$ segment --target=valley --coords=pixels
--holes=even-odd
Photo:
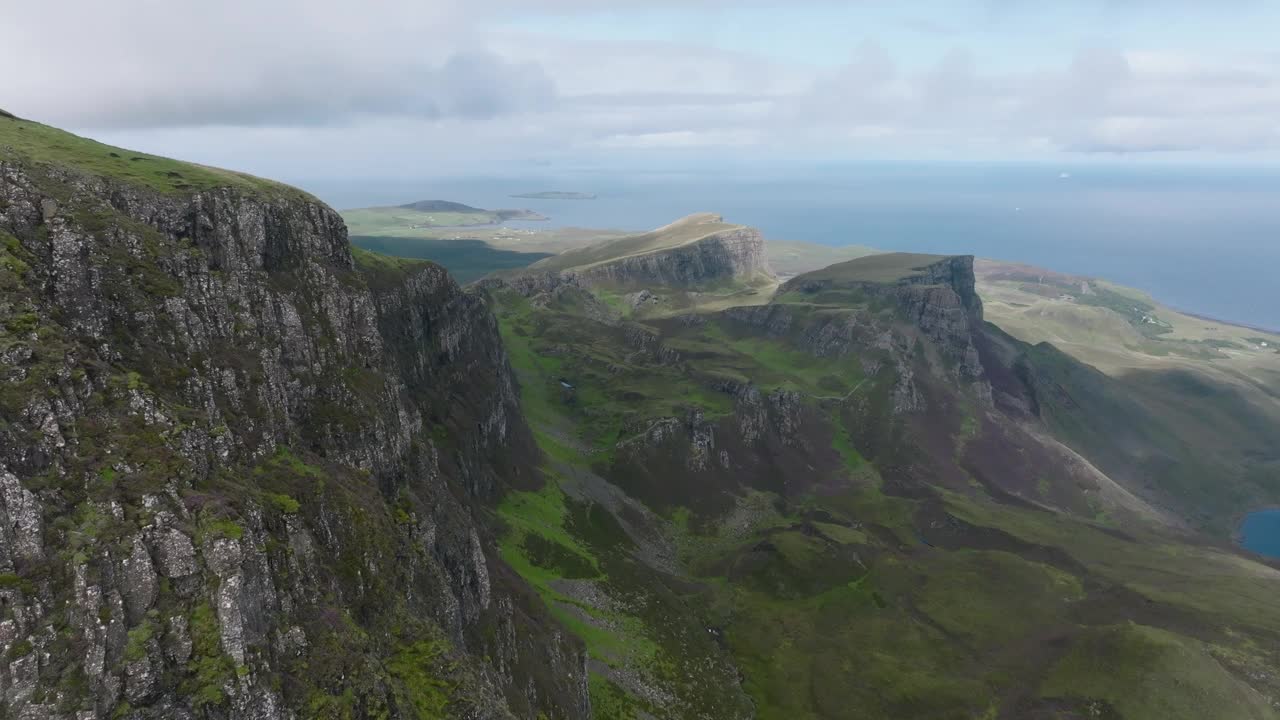
[[[1108,282],[980,259],[769,242],[755,229],[706,212],[642,233],[453,227],[501,213],[441,202],[338,214],[304,192],[262,179],[110,147],[42,125],[0,114],[0,718],[473,718],[561,720],[916,718],[1078,720],[1272,719],[1280,715],[1280,563],[1237,548],[1231,539],[1246,512],[1280,505],[1279,337],[1191,317]]]
[[[587,639],[598,697],[607,697],[612,717],[1205,717],[1270,717],[1269,701],[1238,684],[1238,671],[1268,676],[1269,654],[1243,661],[1230,638],[1258,618],[1278,571],[1188,532],[1187,521],[1103,472],[1047,435],[1066,433],[1121,385],[1095,376],[1062,353],[1026,345],[986,323],[971,260],[930,256],[876,255],[798,276],[777,290],[724,306],[691,304],[655,265],[637,266],[634,253],[681,245],[682,232],[660,244],[650,235],[599,246],[480,284],[493,299],[539,443],[552,459],[559,492],[537,496],[558,509],[527,525],[521,505],[507,506],[514,527],[503,554],[537,580],[547,602]],[[689,686],[679,678],[742,672],[753,713],[713,682]],[[751,291],[758,281],[739,273],[720,292]],[[1207,572],[1224,584],[1211,591],[1202,583]],[[612,263],[632,267],[633,273],[597,270]]]
[[[975,285],[984,302],[985,319],[1020,341],[1034,345],[1047,344],[1119,383],[1123,389],[1101,416],[1153,417],[1150,436],[1141,442],[1161,449],[1144,460],[1148,468],[1139,471],[1134,464],[1111,470],[1130,475],[1126,483],[1137,494],[1155,493],[1155,474],[1160,474],[1167,493],[1157,504],[1174,505],[1184,521],[1226,539],[1232,535],[1247,512],[1266,505],[1274,495],[1280,459],[1276,452],[1280,419],[1280,335],[1206,319],[1173,310],[1141,292],[1096,278],[1069,275],[1015,263],[983,259],[975,261]],[[655,295],[642,305],[639,317],[684,312],[696,306],[707,310],[769,302],[775,283],[846,261],[882,253],[862,246],[832,247],[800,242],[765,240],[764,256],[776,279],[696,291],[667,292],[665,307]],[[585,245],[606,251],[624,235],[613,231],[576,231],[572,234],[538,233],[547,240],[525,241],[545,252],[562,256],[557,260],[525,257],[534,268],[572,261]],[[625,299],[604,288],[598,294],[615,305]],[[518,270],[519,260],[490,269]],[[483,268],[467,268],[467,278],[481,275]],[[448,266],[451,259],[439,252],[434,258]],[[1166,495],[1173,484],[1179,486],[1176,499]],[[1223,472],[1232,479],[1226,483],[1217,482]],[[1105,461],[1085,452],[1092,462]],[[511,246],[490,242],[494,248]]]

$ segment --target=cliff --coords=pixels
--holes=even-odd
[[[1187,454],[1206,447],[1169,424],[1173,396],[1099,373],[1048,347],[1028,347],[984,322],[970,258],[896,254],[828,268],[793,280],[774,296],[658,286],[633,290],[587,281],[568,269],[486,281],[537,437],[549,453],[555,486],[503,505],[512,529],[502,545],[513,563],[589,644],[593,707],[600,717],[720,718],[791,717],[1139,717],[1165,699],[1185,717],[1267,717],[1277,690],[1273,645],[1278,615],[1259,613],[1278,582],[1271,569],[1188,537],[1155,502],[1164,479],[1210,468]],[[1116,672],[1161,679],[1158,701],[1115,683]],[[1201,582],[1207,567],[1230,578],[1232,593],[1216,592]],[[1118,645],[1141,648],[1138,656],[1115,658]],[[1240,424],[1268,425],[1239,407]],[[1151,475],[1117,475],[1110,468],[1143,470]],[[1185,407],[1206,408],[1203,396]]]
[[[912,316],[919,312],[932,313],[936,308],[928,308],[930,296],[950,309],[961,311],[971,320],[981,322],[983,313],[982,302],[976,291],[973,256],[941,256],[901,253],[888,253],[863,257],[797,276],[779,288],[779,295],[793,292],[809,295],[866,293],[874,296],[895,298]]]
[[[572,250],[531,265],[531,272],[557,272],[574,276],[589,284],[604,284],[635,287],[657,285],[685,288],[722,282],[740,281],[773,276],[765,256],[764,241],[759,231],[753,228],[725,223],[720,216],[709,214],[691,216],[649,233],[612,240]]]
[[[585,656],[497,554],[491,505],[509,486],[537,487],[537,456],[493,317],[482,300],[464,292],[437,266],[352,254],[341,218],[311,196],[266,181],[99,145],[34,123],[0,118],[0,478],[0,716],[35,718],[588,717]]]
[[[778,291],[779,300],[799,299],[842,306],[889,306],[903,320],[933,342],[943,362],[951,367],[958,379],[981,383],[984,373],[975,341],[983,326],[983,305],[976,291],[972,256],[938,256],[898,253],[891,253],[860,258],[796,277],[784,284]],[[848,332],[833,332],[829,325],[819,336],[829,343],[843,336],[854,339]],[[855,328],[866,324],[847,317],[842,320]],[[990,390],[980,390],[986,398]]]

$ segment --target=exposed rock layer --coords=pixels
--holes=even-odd
[[[0,160],[0,441],[0,715],[11,717],[182,717],[279,718],[343,714],[413,717],[432,705],[460,718],[588,717],[584,651],[540,610],[541,605],[497,556],[484,510],[506,484],[532,484],[536,455],[494,321],[481,299],[462,292],[440,267],[358,269],[337,213],[297,192],[254,195],[240,190],[164,193],[59,167]]]
[[[549,291],[555,286],[567,283],[585,287],[604,285],[644,290],[648,286],[662,286],[677,289],[707,288],[722,283],[772,278],[773,274],[766,257],[764,240],[758,229],[727,224],[719,216],[704,214],[692,216],[644,235],[626,237],[572,250],[537,263],[527,270],[505,278],[507,283],[527,296]]]
[[[577,272],[587,283],[607,283],[637,286],[651,284],[688,287],[738,279],[748,279],[760,274],[772,274],[765,257],[764,242],[759,230],[743,227],[712,234],[696,242],[667,249],[611,260]]]

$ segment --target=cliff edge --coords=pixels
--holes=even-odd
[[[661,285],[685,288],[703,284],[774,276],[765,255],[763,238],[757,229],[725,222],[721,216],[707,213],[689,216],[651,232],[607,241],[572,250],[536,263],[529,270],[533,272],[556,272],[572,275],[588,283],[633,286]]]
[[[536,487],[538,458],[493,317],[481,299],[464,292],[438,266],[352,252],[339,215],[305,193],[258,178],[127,151],[8,116],[0,117],[0,648],[0,715],[25,718],[322,717],[580,718],[589,716],[584,655],[498,555],[489,508],[508,486]]]

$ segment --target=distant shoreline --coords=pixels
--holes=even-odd
[[[1231,321],[1181,309],[1173,306],[1166,306],[1178,313],[1201,320],[1245,329],[1268,334],[1280,336],[1280,330],[1242,322]]]
[[[534,192],[510,195],[510,197],[520,199],[568,200],[593,200],[597,199],[597,195],[590,193],[555,191],[542,191],[540,192]]]

